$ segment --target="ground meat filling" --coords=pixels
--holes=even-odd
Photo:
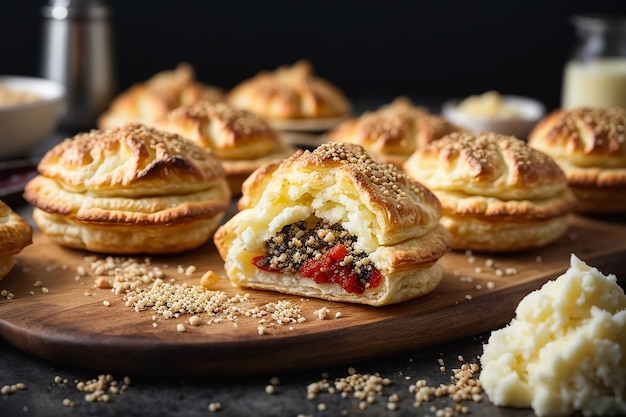
[[[316,219],[310,219],[285,226],[274,236],[266,242],[266,256],[255,257],[252,261],[258,268],[272,272],[279,272],[289,274],[299,274],[305,277],[313,279],[316,283],[326,283],[330,282],[339,284],[349,293],[361,293],[367,288],[373,288],[379,285],[383,275],[371,264],[366,253],[354,247],[357,239],[348,233],[340,224],[330,225],[327,221]]]

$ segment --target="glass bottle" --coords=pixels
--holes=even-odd
[[[564,68],[561,106],[565,108],[584,107],[582,106],[606,108],[619,106],[626,107],[626,16],[595,14],[588,15],[576,15],[571,18],[578,40],[574,53]]]

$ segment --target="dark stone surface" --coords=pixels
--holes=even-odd
[[[87,381],[96,378],[107,371],[75,368],[61,365],[27,355],[5,342],[0,340],[0,386],[23,382],[27,389],[8,395],[0,395],[0,416],[133,416],[137,415],[156,416],[180,416],[213,415],[208,409],[210,402],[220,402],[223,408],[214,415],[225,416],[333,416],[348,415],[371,416],[434,416],[431,405],[439,409],[456,404],[448,397],[438,398],[416,409],[414,405],[414,395],[409,392],[409,386],[420,379],[425,379],[430,387],[449,383],[453,374],[452,369],[460,367],[459,354],[468,363],[477,362],[489,334],[478,336],[431,348],[358,363],[347,363],[343,366],[308,370],[296,373],[258,375],[232,378],[216,378],[209,375],[203,378],[167,377],[145,377],[137,375],[113,374],[116,380],[121,381],[125,375],[131,377],[131,384],[124,393],[112,396],[109,402],[86,402],[83,392],[77,390],[75,381]],[[351,396],[343,398],[338,394],[321,393],[313,400],[307,399],[307,385],[322,379],[322,373],[328,373],[329,381],[348,376],[348,367],[354,367],[359,374],[377,373],[392,381],[366,410],[359,410],[359,400]],[[480,403],[465,402],[473,415],[485,415],[518,417],[535,415],[530,409],[514,409],[495,407],[485,396]],[[399,395],[398,409],[392,412],[387,409],[388,397],[393,394]],[[278,377],[280,381],[274,394],[267,394],[265,389],[272,377]],[[75,403],[71,409],[62,403],[66,397]],[[56,376],[67,379],[67,383],[55,383]],[[439,359],[443,360],[446,370],[440,371]],[[326,410],[318,411],[318,404],[326,404]],[[303,346],[302,349],[311,349],[315,346]]]

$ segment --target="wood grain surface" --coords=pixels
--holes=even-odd
[[[430,294],[406,303],[379,308],[307,299],[268,292],[243,290],[232,287],[226,278],[221,260],[212,244],[176,257],[153,257],[151,263],[164,271],[169,282],[199,285],[201,276],[209,269],[222,278],[213,289],[230,295],[249,293],[248,308],[282,300],[288,300],[300,308],[306,322],[281,325],[267,320],[263,334],[258,334],[259,319],[241,315],[235,319],[209,322],[208,317],[201,317],[200,325],[190,326],[188,315],[167,319],[149,309],[138,312],[126,305],[122,296],[94,286],[96,277],[92,272],[77,279],[77,270],[88,266],[85,257],[88,253],[59,247],[37,231],[33,244],[16,256],[17,263],[11,273],[0,282],[0,288],[14,295],[0,297],[0,337],[27,353],[60,363],[112,372],[153,375],[235,375],[296,370],[358,361],[452,341],[501,327],[512,319],[516,305],[525,295],[567,270],[571,253],[606,273],[614,273],[622,280],[626,274],[626,224],[572,216],[569,232],[554,244],[542,249],[512,254],[487,255],[450,252],[441,260],[446,271],[442,284]],[[322,320],[316,312],[325,306],[329,311],[328,317]],[[197,271],[188,275],[181,271],[193,264]],[[185,324],[185,332],[176,330],[179,323]]]

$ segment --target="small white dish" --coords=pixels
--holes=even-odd
[[[459,109],[459,104],[464,100],[460,98],[453,98],[443,103],[442,108],[442,113],[445,118],[461,127],[465,128],[474,133],[485,132],[493,132],[517,137],[521,139],[525,139],[534,126],[545,114],[545,106],[539,101],[535,99],[527,97],[511,95],[502,95],[503,104],[512,109],[518,114],[514,116],[497,116],[493,117],[481,116],[477,116],[464,112]]]
[[[40,98],[35,101],[22,103],[0,105],[0,160],[24,156],[30,151],[34,149],[52,133],[58,124],[65,95],[65,89],[60,83],[42,78],[15,76],[0,76],[0,86],[16,91],[20,91],[37,95]]]

